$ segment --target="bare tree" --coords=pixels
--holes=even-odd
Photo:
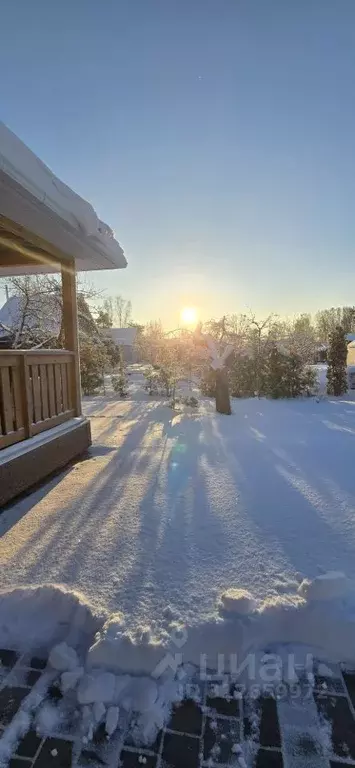
[[[62,347],[64,343],[63,308],[61,282],[57,275],[28,275],[6,279],[8,300],[7,305],[8,310],[6,318],[0,325],[0,330],[9,337],[12,348]],[[77,294],[78,306],[78,322],[80,335],[97,336],[97,330],[88,305],[88,300],[97,296],[97,292],[92,287],[80,286]]]
[[[103,305],[104,310],[107,314],[112,327],[126,327],[130,324],[132,317],[132,305],[130,300],[125,299],[120,295],[108,297],[104,300]]]
[[[251,314],[250,319],[250,325],[254,332],[252,340],[253,341],[255,361],[256,391],[257,395],[260,396],[261,390],[261,367],[263,354],[262,354],[264,346],[270,339],[270,333],[272,325],[272,321],[276,318],[272,313],[263,320],[256,320],[255,316]]]

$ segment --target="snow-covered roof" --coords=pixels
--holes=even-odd
[[[79,270],[124,268],[127,263],[122,249],[109,226],[99,219],[93,207],[61,181],[19,138],[0,121],[0,214],[46,240],[70,256],[74,256]],[[14,271],[0,269],[0,274],[14,274]],[[25,268],[21,268],[21,272],[30,271]]]
[[[20,316],[20,299],[16,296],[11,296],[0,309],[0,336],[6,334],[4,329],[11,330],[16,326]]]
[[[40,329],[48,334],[53,334],[53,336],[58,336],[61,324],[61,314],[58,303],[52,294],[38,296],[38,302],[34,295],[32,305],[25,311],[23,297],[15,295],[11,296],[0,309],[0,338],[16,331],[20,328],[21,324],[24,323],[24,331],[28,330],[35,331]]]
[[[133,346],[136,339],[137,331],[136,327],[128,327],[124,328],[112,328],[108,329],[109,334],[116,344],[126,346]]]

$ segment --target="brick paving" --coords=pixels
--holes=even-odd
[[[83,745],[80,734],[80,720],[75,714],[75,700],[62,696],[53,675],[46,672],[46,659],[41,655],[21,655],[10,649],[2,649],[0,655],[0,744],[18,711],[32,691],[37,689],[47,674],[44,703],[49,702],[63,714],[60,730],[44,738],[35,731],[34,717],[43,704],[38,702],[31,710],[32,725],[17,745],[9,763],[10,768],[97,768],[105,765],[114,768],[220,768],[224,766],[252,766],[256,768],[300,768],[307,765],[317,768],[355,765],[355,673],[343,670],[339,665],[330,665],[327,675],[318,674],[318,662],[314,666],[314,677],[311,686],[306,676],[295,686],[282,686],[272,695],[262,693],[254,697],[239,694],[237,687],[231,682],[219,689],[218,682],[201,684],[201,704],[189,698],[173,709],[170,721],[149,747],[139,748],[130,741],[131,724],[128,716],[122,718],[113,737],[108,742],[103,726],[99,726],[90,745]]]

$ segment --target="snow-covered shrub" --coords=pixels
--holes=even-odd
[[[173,370],[172,370],[167,366],[159,366],[155,365],[148,369],[144,374],[146,381],[145,388],[149,395],[158,395],[166,397],[175,397],[175,390],[177,381]]]
[[[158,379],[159,379],[158,373],[152,365],[144,372],[145,384],[145,389],[150,396],[157,395],[159,390],[159,383]]]
[[[180,399],[177,397],[175,397],[171,399],[168,404],[170,408],[171,408],[174,410],[177,404],[178,405],[180,403]]]
[[[173,368],[168,365],[162,366],[159,367],[158,374],[158,381],[160,388],[160,392],[167,397],[169,397],[173,395],[176,385],[176,379]]]
[[[199,402],[197,398],[193,395],[187,395],[181,399],[181,402],[185,405],[189,406],[190,407],[197,408],[199,404]]]
[[[127,384],[125,374],[116,374],[111,376],[111,381],[114,392],[120,395],[122,398],[127,396],[128,392]]]
[[[270,350],[267,361],[266,374],[266,394],[273,398],[293,398],[301,396],[310,396],[316,393],[316,385],[317,377],[314,369],[304,365],[300,356],[292,351],[288,353],[279,349],[275,345]]]

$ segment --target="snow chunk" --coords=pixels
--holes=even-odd
[[[106,708],[102,702],[95,702],[93,706],[93,713],[94,719],[96,724],[99,724],[102,720],[105,715],[106,711]]]
[[[144,712],[150,710],[158,698],[158,688],[156,683],[153,679],[146,677],[140,678],[132,678],[130,683],[124,691],[123,697],[121,701],[123,708],[128,711],[132,710],[140,712]]]
[[[62,672],[74,670],[79,666],[79,662],[77,654],[75,650],[69,646],[68,646],[66,642],[62,642],[54,647],[51,651],[49,657],[49,664],[55,669]]]
[[[135,633],[130,633],[125,630],[120,614],[115,614],[106,621],[101,630],[96,636],[96,641],[88,651],[87,662],[89,667],[106,667],[114,670],[125,671],[135,674],[150,674],[155,668],[164,656],[165,649],[163,644],[154,639],[149,628],[145,627],[137,629]]]
[[[246,590],[235,588],[230,588],[221,595],[221,602],[224,610],[229,613],[235,613],[243,615],[255,612],[257,604],[251,593]]]
[[[39,710],[36,717],[36,729],[39,734],[43,736],[47,736],[52,735],[55,731],[59,729],[62,721],[60,710],[54,705],[48,702],[44,702],[44,703]]]
[[[118,725],[119,715],[119,708],[116,706],[112,706],[108,708],[106,717],[105,728],[106,732],[109,737],[113,734],[116,729]]]
[[[304,578],[297,591],[309,601],[322,600],[331,600],[340,598],[345,596],[349,590],[349,583],[344,573],[339,571],[331,571],[317,577],[311,581]]]
[[[113,702],[115,694],[115,688],[116,680],[115,675],[109,672],[99,672],[95,674],[85,674],[83,678],[80,681],[77,696],[79,704],[92,704],[96,702],[100,702],[108,704]]]
[[[64,672],[61,676],[61,689],[63,694],[69,690],[75,688],[80,679],[84,673],[84,667],[79,667],[73,670]]]

